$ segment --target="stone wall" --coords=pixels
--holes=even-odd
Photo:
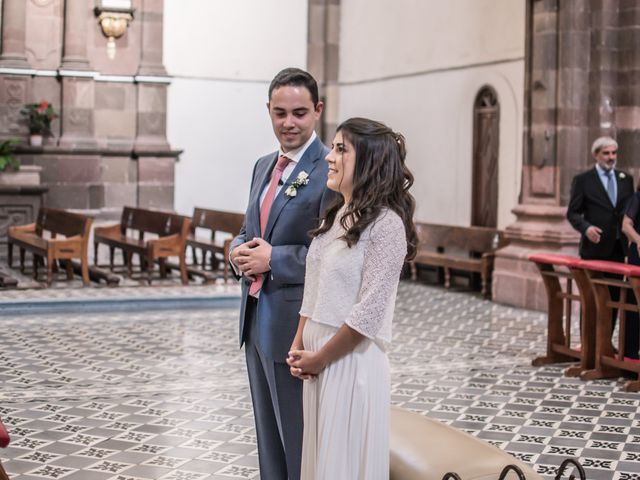
[[[546,308],[544,290],[537,271],[527,258],[533,251],[547,251],[577,255],[578,236],[565,219],[572,179],[576,174],[593,167],[594,161],[590,153],[591,142],[601,135],[611,135],[619,141],[618,164],[620,168],[629,171],[638,179],[640,148],[640,56],[638,52],[640,37],[640,3],[633,0],[527,0],[527,59],[525,85],[525,117],[523,178],[520,203],[513,211],[519,219],[506,229],[512,244],[498,253],[495,266],[493,293],[496,300],[503,303],[542,309]]]
[[[0,53],[0,138],[20,138],[23,144],[16,150],[23,164],[42,166],[42,184],[49,189],[44,204],[54,207],[91,211],[99,216],[116,216],[124,204],[171,209],[174,204],[174,165],[179,152],[171,149],[166,137],[166,97],[170,80],[162,63],[163,0],[132,0],[132,10],[115,12],[133,16],[123,36],[115,40],[115,58],[109,58],[106,38],[98,21],[100,0],[3,0],[2,5],[2,41]],[[36,103],[42,100],[50,101],[60,116],[53,123],[42,147],[29,147],[28,128],[19,112],[25,103]]]

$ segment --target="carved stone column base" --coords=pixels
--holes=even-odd
[[[171,150],[166,135],[166,129],[167,91],[168,85],[164,83],[153,83],[139,82],[137,85],[138,97],[137,102],[137,134],[134,143],[135,151],[148,151]]]
[[[527,259],[530,254],[543,251],[561,254],[577,256],[579,236],[565,218],[566,207],[520,204],[512,211],[517,217],[517,221],[505,229],[505,235],[511,241],[508,246],[496,252],[492,288],[493,300],[499,303],[536,310],[546,311],[547,307],[546,293],[536,266]]]
[[[170,146],[166,138],[159,136],[139,136],[135,139],[133,147],[136,152],[150,152],[167,151],[171,151]]]
[[[94,97],[95,83],[92,77],[62,77],[62,86],[62,135],[59,141],[60,146],[66,148],[91,148],[96,147],[96,140],[94,132]]]
[[[174,204],[175,174],[174,172],[176,159],[171,157],[140,156],[137,161],[138,167],[137,177],[138,179],[138,206],[143,208],[174,209]]]

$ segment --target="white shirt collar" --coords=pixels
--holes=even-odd
[[[298,148],[285,153],[280,146],[279,151],[279,156],[285,155],[287,157],[294,163],[298,163],[310,145],[314,142],[317,137],[316,132],[313,130],[312,134],[305,144]]]

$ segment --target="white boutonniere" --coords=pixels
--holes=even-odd
[[[619,178],[622,179],[623,179],[627,176],[622,172],[619,173]]]
[[[295,197],[297,194],[297,189],[309,183],[309,175],[305,171],[301,171],[296,178],[287,188],[285,192],[286,196],[291,197]]]

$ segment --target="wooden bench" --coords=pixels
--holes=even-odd
[[[42,207],[39,211],[36,223],[20,226],[10,226],[8,232],[8,262],[10,267],[12,266],[14,245],[20,248],[20,270],[24,273],[24,262],[25,250],[33,253],[33,275],[37,280],[38,266],[41,259],[46,258],[47,268],[47,286],[52,283],[54,265],[57,260],[66,260],[66,270],[68,280],[73,277],[72,259],[80,259],[83,284],[87,286],[90,282],[87,255],[87,247],[92,221],[91,217],[63,210]],[[58,234],[63,236],[66,238],[58,238]]]
[[[580,266],[582,261],[576,257],[547,253],[538,253],[529,256],[529,260],[535,263],[542,277],[547,295],[548,306],[547,341],[547,348],[546,355],[534,359],[532,365],[536,366],[578,360],[581,365],[568,367],[565,371],[566,376],[578,376],[584,371],[593,369],[595,365],[596,325],[596,302],[591,283],[587,274]],[[580,347],[572,346],[572,308],[572,304],[576,301],[580,303]],[[573,282],[577,287],[577,294],[573,292]]]
[[[222,268],[222,273],[225,283],[229,275],[229,266],[228,262],[230,245],[233,238],[238,235],[244,221],[244,214],[199,208],[195,208],[192,219],[190,233],[187,239],[187,246],[191,248],[193,260],[197,266],[197,251],[201,250],[201,263],[202,271],[206,272],[208,264],[211,271],[218,271]],[[209,230],[211,234],[207,237],[197,235],[197,229]],[[190,274],[200,274],[197,270],[189,269]],[[225,234],[230,238],[223,239],[219,238]]]
[[[639,304],[628,302],[628,297],[632,292],[636,298],[640,298],[640,267],[623,263],[600,260],[581,260],[579,265],[586,273],[592,286],[595,297],[596,307],[595,360],[595,367],[591,370],[583,371],[580,376],[582,380],[590,380],[619,377],[624,371],[636,376],[634,380],[627,381],[623,387],[626,392],[640,392],[640,362],[626,359],[624,355],[626,324],[626,312],[639,312]],[[612,343],[612,309],[618,309],[618,317],[619,321],[617,350]],[[610,286],[620,287],[620,297],[618,301],[611,299]],[[609,275],[620,276],[614,279]]]
[[[146,271],[148,283],[151,283],[153,269],[156,259],[160,264],[160,272],[162,277],[166,277],[166,258],[171,257],[178,257],[182,284],[188,284],[188,278],[185,257],[185,248],[191,219],[175,213],[131,207],[124,207],[120,223],[108,226],[94,228],[94,240],[95,262],[98,263],[98,244],[106,244],[110,251],[110,269],[114,269],[114,252],[116,248],[122,250],[125,263],[129,277],[132,273],[132,258],[135,253],[140,257],[141,270]],[[155,238],[144,238],[152,234]],[[137,232],[136,236],[133,231]]]
[[[411,263],[411,276],[414,281],[417,275],[417,265],[424,265],[444,269],[444,286],[449,289],[452,270],[480,273],[482,294],[486,297],[490,296],[489,287],[494,260],[494,252],[508,243],[499,230],[485,227],[464,227],[422,223],[416,223],[418,238],[417,255]]]

